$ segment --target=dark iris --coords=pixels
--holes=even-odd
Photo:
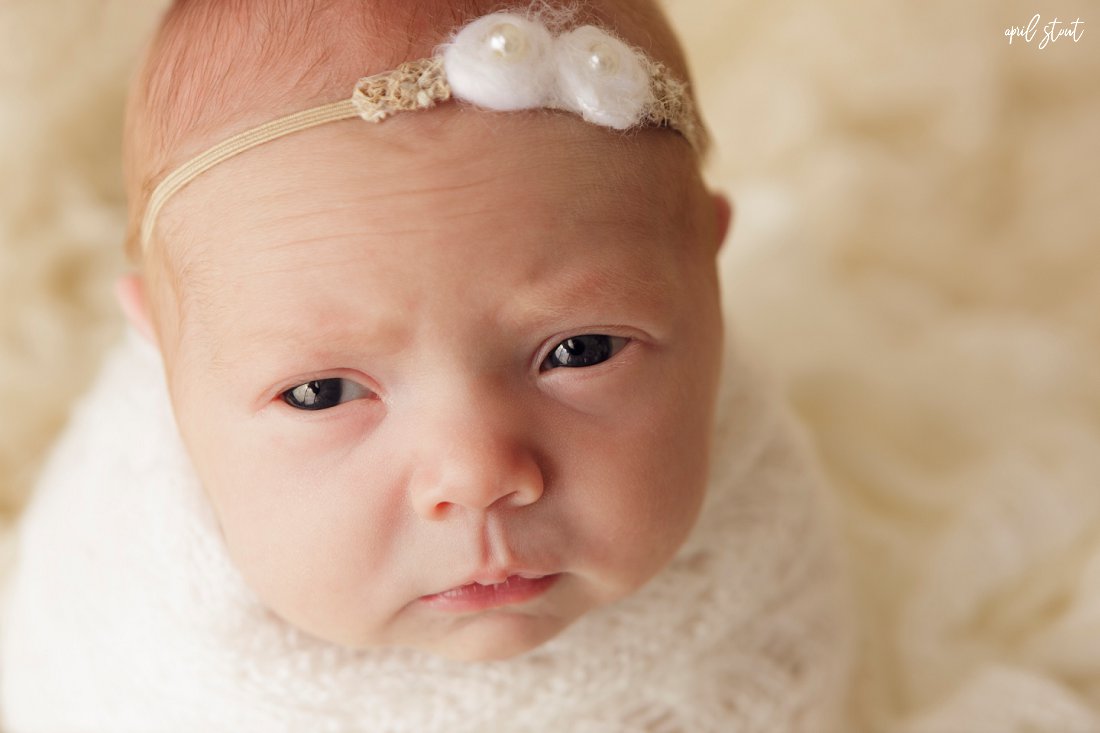
[[[592,366],[605,361],[613,355],[617,342],[625,342],[625,339],[598,334],[590,334],[571,337],[558,344],[549,355],[543,365],[543,370],[559,367],[575,368]]]
[[[343,393],[343,379],[334,378],[311,381],[300,385],[283,393],[282,397],[285,402],[293,407],[304,410],[319,410],[331,408],[339,404]]]

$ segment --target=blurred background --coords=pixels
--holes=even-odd
[[[1100,730],[1100,181],[1100,4],[999,0],[909,2],[666,0],[665,7],[685,44],[717,150],[707,177],[731,195],[737,212],[723,255],[727,316],[748,348],[769,362],[814,439],[833,484],[857,596],[862,653],[853,709],[867,730],[945,731],[962,718],[986,720],[989,730]],[[21,509],[52,440],[123,326],[112,293],[114,278],[125,270],[119,142],[125,85],[140,46],[166,2],[142,0],[3,0],[0,11],[0,537]],[[1044,25],[1058,18],[1065,25],[1079,18],[1078,40],[1064,36],[1040,49]],[[1005,33],[1041,16],[1032,42]]]

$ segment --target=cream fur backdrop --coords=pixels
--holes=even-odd
[[[668,0],[668,10],[686,45],[717,147],[709,178],[733,194],[735,226],[724,252],[727,312],[745,342],[772,364],[801,418],[809,425],[835,488],[859,601],[863,659],[852,707],[865,730],[943,731],[960,715],[988,722],[986,730],[1100,730],[1100,132],[1100,5],[1083,2],[920,2]],[[47,448],[122,325],[111,293],[113,278],[124,269],[119,143],[124,87],[138,49],[166,2],[144,0],[5,0],[0,6],[0,503],[6,523],[19,514]],[[1041,49],[1042,23],[1082,19],[1077,42],[1065,37]],[[1005,28],[1026,25],[1035,13],[1043,15],[1037,38],[1005,38]]]

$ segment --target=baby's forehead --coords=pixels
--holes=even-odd
[[[468,19],[498,8],[498,4],[474,0],[462,3],[444,0],[416,3],[393,0],[365,3],[343,0],[318,6],[270,0],[243,4],[177,0],[167,15],[136,79],[128,110],[124,154],[131,207],[130,240],[137,234],[138,218],[153,184],[191,155],[241,129],[345,95],[356,78],[432,52],[433,48]],[[676,77],[686,78],[686,70],[675,39],[654,3],[634,0],[598,0],[577,8],[535,3],[542,13],[573,16],[576,23],[593,22],[609,29],[669,65]]]
[[[470,299],[474,291],[530,291],[530,301],[550,302],[593,292],[658,301],[660,294],[675,288],[677,264],[697,245],[702,188],[682,141],[668,131],[646,130],[627,137],[613,135],[563,114],[544,112],[502,116],[452,108],[378,127],[339,123],[281,139],[210,171],[181,193],[164,217],[164,234],[181,274],[182,314],[216,330],[248,330],[248,323],[226,323],[246,313],[249,324],[293,314],[289,310],[304,309],[337,319],[365,304],[399,310],[428,298]],[[520,310],[530,304],[519,298],[509,300]]]
[[[620,231],[622,236],[645,238],[650,231],[665,237],[695,225],[702,187],[685,143],[667,130],[643,130],[628,134],[611,134],[564,114],[542,111],[502,116],[470,109],[450,108],[367,128],[355,120],[328,125],[271,142],[210,171],[179,194],[163,215],[168,240],[180,227],[190,231],[186,239],[215,259],[227,252],[209,243],[228,240],[248,249],[287,247],[297,240],[339,236],[342,227],[348,236],[386,237],[428,236],[445,246],[456,236],[497,236],[485,227],[535,228],[584,236],[586,227],[597,237]]]

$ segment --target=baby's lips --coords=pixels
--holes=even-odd
[[[523,604],[533,601],[549,591],[559,578],[558,573],[528,578],[513,575],[507,576],[501,583],[487,584],[472,582],[421,598],[420,602],[438,611],[452,613],[477,613],[502,607]]]
[[[484,569],[474,572],[465,580],[438,592],[443,593],[474,584],[485,586],[497,585],[512,577],[516,577],[524,579],[536,579],[555,574],[551,571],[545,571],[506,567],[497,569]]]

